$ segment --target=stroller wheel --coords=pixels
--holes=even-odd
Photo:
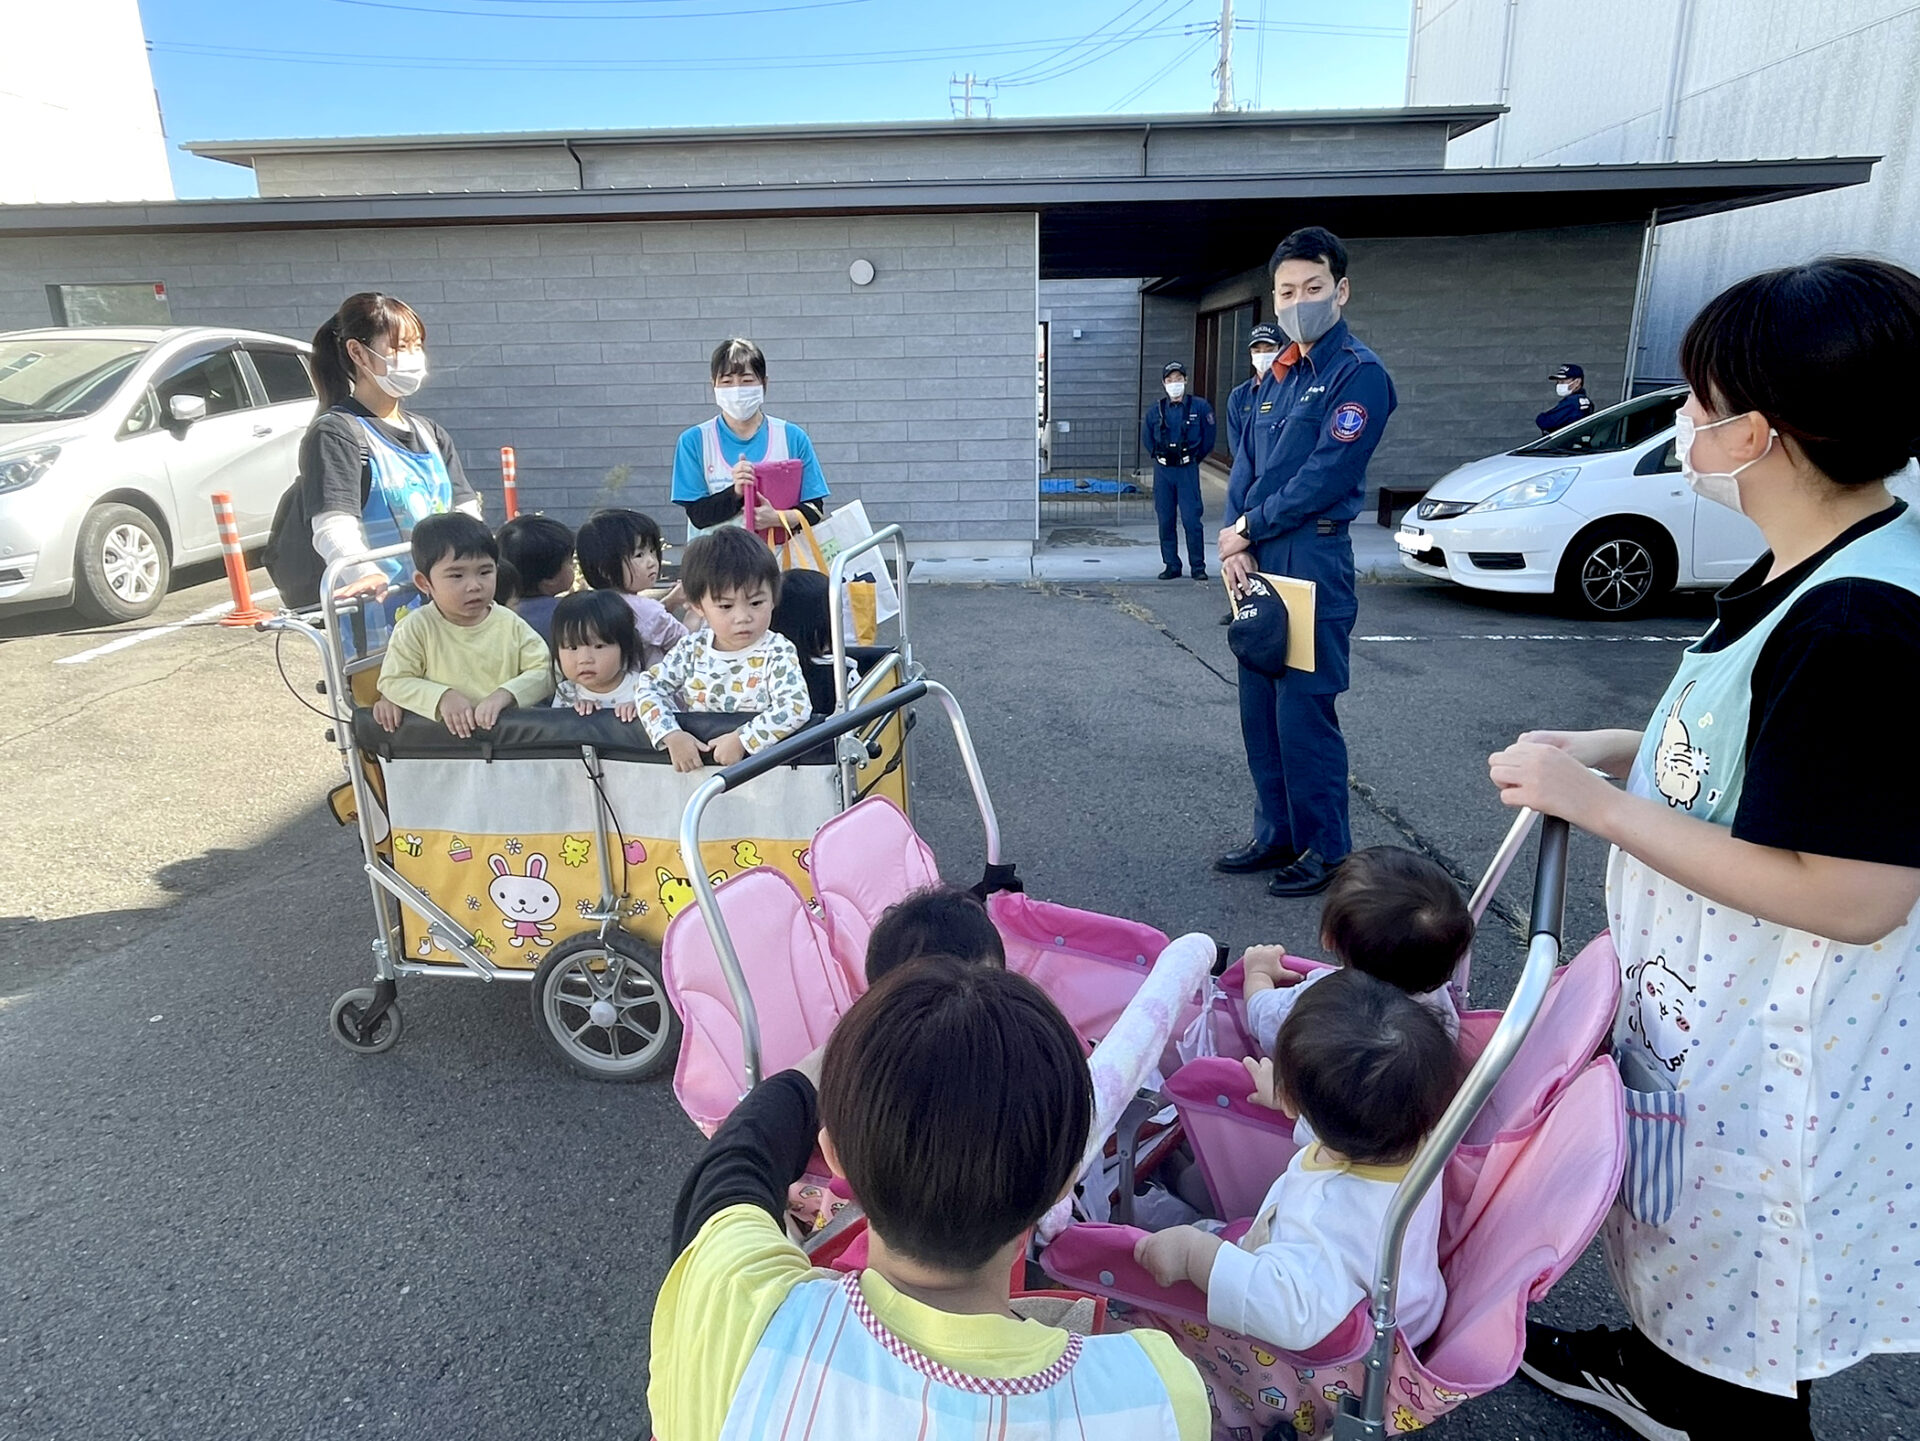
[[[377,1054],[391,1049],[401,1037],[403,1028],[401,1011],[396,1001],[390,1000],[370,1029],[364,1026],[364,1017],[375,1003],[376,991],[371,987],[349,990],[336,999],[329,1013],[328,1032],[340,1044],[360,1054]]]
[[[631,1081],[649,1079],[672,1064],[681,1036],[681,1022],[668,1001],[657,955],[642,942],[617,931],[604,938],[594,932],[577,936],[555,947],[542,962],[533,979],[531,1001],[534,1014],[554,1049],[575,1070],[600,1080]]]

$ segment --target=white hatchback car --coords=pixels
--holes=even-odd
[[[1608,618],[1632,617],[1674,588],[1719,588],[1742,573],[1766,548],[1753,522],[1725,506],[1696,498],[1681,477],[1674,447],[1674,415],[1688,392],[1678,387],[1646,395],[1606,409],[1508,453],[1460,466],[1435,483],[1394,537],[1408,569],[1481,589],[1521,593],[1556,593],[1587,615]]]
[[[305,343],[264,333],[193,327],[83,327],[0,333],[0,609],[74,605],[89,621],[112,622],[144,617],[161,603],[176,564],[205,560],[221,552],[210,495],[230,492],[243,545],[264,542],[280,499],[296,477],[298,448],[317,404]]]

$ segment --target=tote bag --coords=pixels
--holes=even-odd
[[[900,609],[898,592],[879,550],[864,554],[851,564],[854,573],[845,581],[843,603],[848,635],[855,644],[874,645],[878,626],[897,615]],[[814,569],[826,575],[835,556],[873,534],[861,502],[855,501],[812,525],[802,517],[799,532],[791,534],[779,551],[783,569]]]

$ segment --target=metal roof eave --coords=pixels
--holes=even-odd
[[[1499,119],[1508,107],[1492,104],[1467,106],[1392,107],[1356,110],[1195,112],[1117,116],[1015,117],[903,122],[848,122],[829,124],[659,128],[639,130],[516,131],[350,137],[301,137],[182,142],[181,151],[249,168],[255,155],[376,153],[393,151],[587,147],[735,141],[773,142],[844,138],[877,139],[983,133],[996,135],[1088,131],[1130,132],[1139,130],[1288,128],[1432,122],[1445,124],[1450,140]]]
[[[1662,219],[1678,219],[1865,183],[1878,157],[1497,169],[1415,169],[1283,174],[974,181],[897,181],[833,184],[259,198],[0,207],[0,235],[46,235],[546,223],[561,221],[799,217],[879,214],[1103,211],[1111,222],[1116,209],[1203,205],[1236,208],[1270,202],[1448,200],[1456,205],[1486,196],[1510,205],[1525,199],[1613,194],[1643,217],[1657,207]],[[1545,215],[1525,228],[1547,228],[1559,222]]]

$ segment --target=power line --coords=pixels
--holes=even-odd
[[[791,3],[730,10],[684,9],[670,13],[621,15],[564,13],[543,11],[525,12],[437,7],[400,3],[396,0],[329,0],[335,4],[453,18],[525,19],[542,21],[579,20],[599,23],[644,22],[675,19],[700,19],[775,14],[868,4],[872,0],[795,0]],[[635,0],[635,3],[693,3],[693,0]],[[512,0],[512,4],[538,3],[538,0]],[[581,3],[581,0],[562,0],[562,3]]]
[[[1070,53],[1096,41],[1101,34],[1150,0],[1133,0],[1117,14],[1085,34],[1068,40],[1053,54],[999,78],[1011,80],[1020,78],[1028,71],[1045,68]]]
[[[1161,0],[1136,29],[1115,33],[1102,39],[1087,53],[1027,74],[1017,79],[996,76],[999,85],[1011,88],[1047,83],[1077,72],[1112,56],[1144,39],[1163,37],[1169,33],[1169,22],[1182,11],[1190,7],[1194,0]],[[1184,28],[1174,33],[1192,33]]]
[[[1200,34],[1194,42],[1177,56],[1169,64],[1129,91],[1109,109],[1109,113],[1119,111],[1171,74],[1194,55],[1213,41],[1214,36],[1209,30]]]

